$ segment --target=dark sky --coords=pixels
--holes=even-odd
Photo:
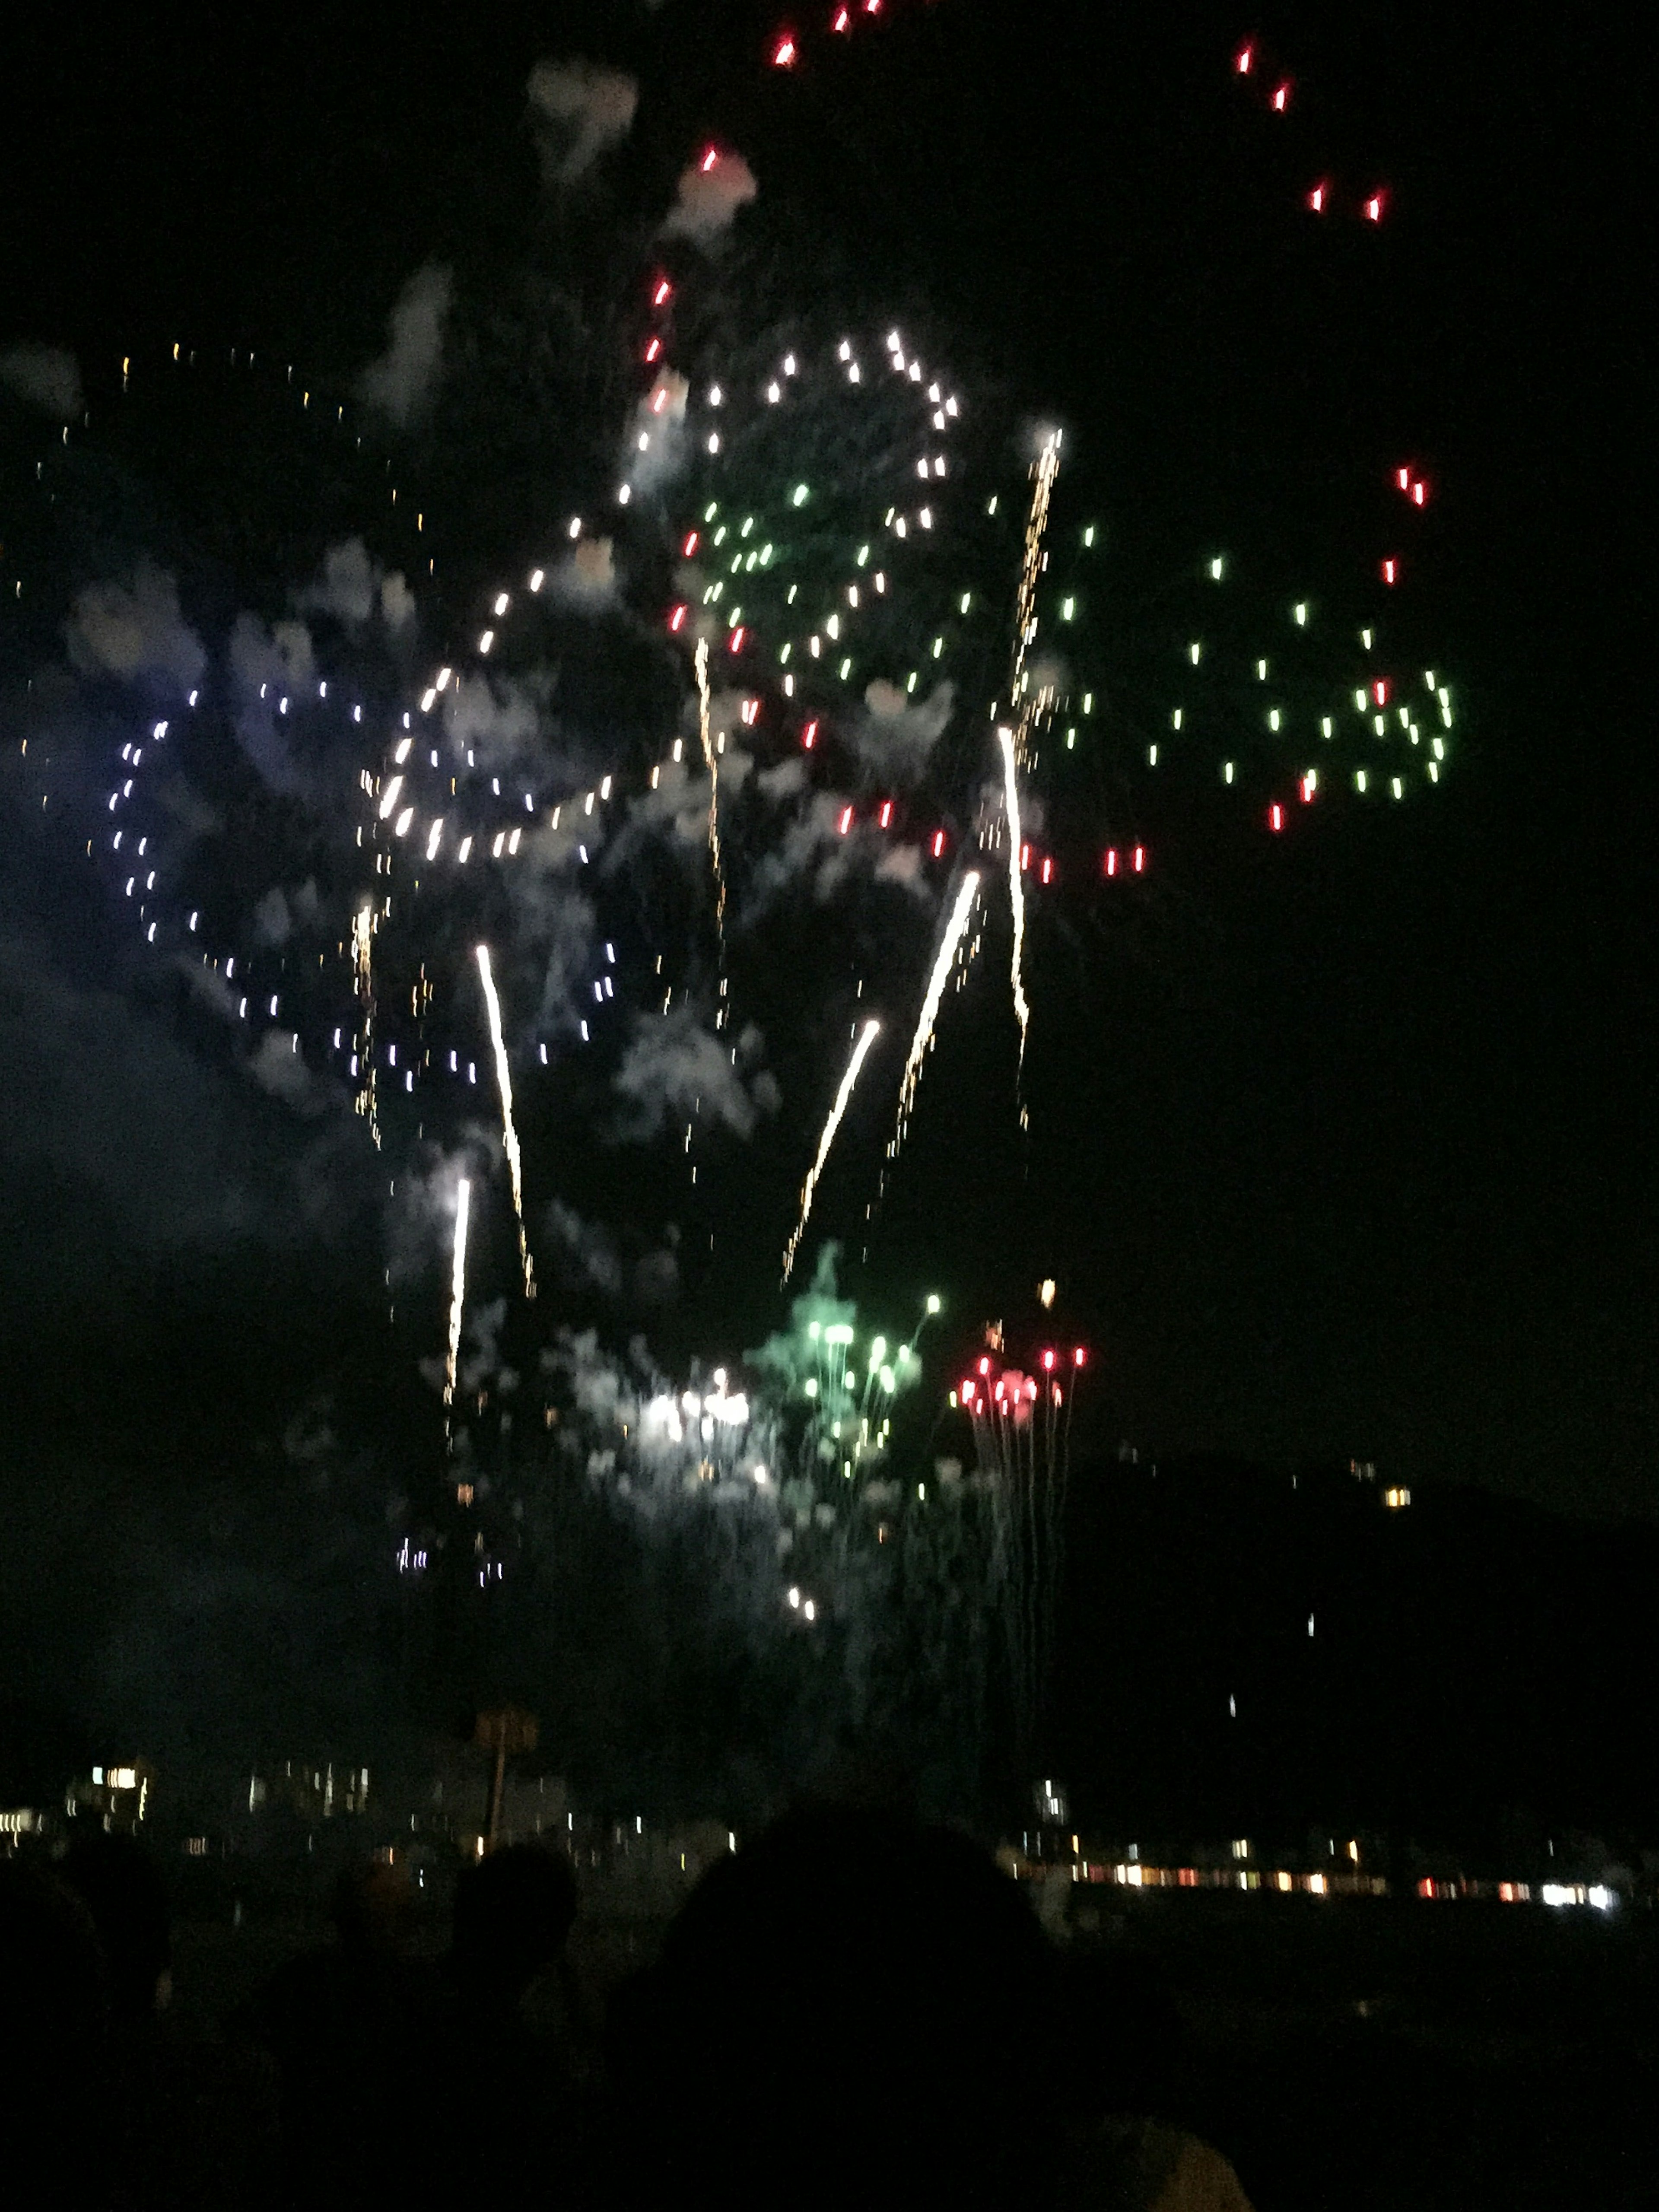
[[[124,11],[70,40],[46,13],[8,33],[0,337],[70,345],[92,369],[163,338],[269,346],[340,374],[376,350],[389,302],[417,263],[508,251],[533,179],[522,92],[538,57],[583,53],[640,70],[643,92],[629,173],[647,198],[711,131],[743,149],[800,251],[951,332],[1009,408],[1060,414],[1078,455],[1068,498],[1091,497],[1147,577],[1225,531],[1255,548],[1315,533],[1404,447],[1431,467],[1438,495],[1425,592],[1466,712],[1461,767],[1438,803],[1297,840],[1174,838],[1157,899],[1054,957],[1042,979],[1028,1152],[1006,1124],[1006,1038],[948,1037],[875,1254],[878,1289],[945,1285],[962,1313],[1010,1311],[1050,1272],[1096,1345],[1120,1426],[1154,1446],[1377,1460],[1389,1474],[1476,1480],[1590,1511],[1656,1510],[1649,903],[1652,737],[1637,489],[1643,369],[1633,54],[1604,26],[1425,7],[1180,12],[893,0],[887,29],[787,86],[760,65],[771,14],[672,0],[663,8],[234,13],[203,27]],[[197,1058],[125,978],[108,918],[23,854],[0,874],[0,1054],[5,1068],[0,1317],[21,1430],[59,1442],[216,1412],[230,1433],[299,1397],[330,1343],[370,1341],[378,1276],[362,1166]],[[1295,76],[1310,148],[1392,192],[1390,223],[1368,266],[1312,267],[1279,214],[1301,173],[1230,100],[1227,58],[1253,32]],[[688,1283],[684,1344],[726,1351],[733,1304],[753,1342],[769,1310],[755,1284]]]

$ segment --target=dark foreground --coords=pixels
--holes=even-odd
[[[1659,2166],[1659,1927],[1652,1915],[1377,1899],[1097,1892],[1075,1916],[1047,2015],[999,2021],[994,1989],[963,2038],[998,2045],[1011,2088],[1087,2100],[1076,2056],[1111,2079],[1111,2107],[1151,2112],[1215,2144],[1231,2161],[1257,2212],[1371,2208],[1647,2206]],[[172,2002],[145,2029],[154,2106],[148,2165],[107,2202],[143,2205],[274,2207],[297,2199],[283,2179],[276,2063],[250,2025],[284,1963],[333,1942],[323,1911],[183,1918],[173,1929]],[[643,2079],[678,2082],[684,2052],[726,2039],[737,2045],[708,2057],[699,2095],[730,2106],[725,2126],[749,2128],[767,2063],[699,1992],[671,2001],[672,2033],[640,2011],[640,1973],[659,1956],[666,1918],[589,1897],[572,1929],[564,1966],[531,1983],[520,2009],[566,2088],[550,2102],[526,2202],[617,2203],[611,2130],[638,2125],[605,2074],[643,2050]],[[931,2078],[902,2023],[879,2004],[860,2027],[857,2063],[874,2086]],[[450,2081],[465,2111],[441,2123],[490,2129],[493,2080],[460,2045],[437,2052],[434,2096]],[[436,1973],[449,1930],[430,1905],[412,1927],[411,1954]],[[376,2185],[376,2152],[365,2150],[357,2202],[398,2202]],[[842,2126],[848,2082],[825,2080],[825,2128]],[[615,2021],[631,2008],[635,2043],[617,2042]],[[811,2126],[797,2153],[808,2167],[816,2154]],[[785,2175],[775,2201],[805,2200]],[[949,2052],[951,2076],[971,2058]],[[324,2178],[314,2202],[335,2201]]]

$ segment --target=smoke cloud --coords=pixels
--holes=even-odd
[[[628,1140],[647,1141],[676,1125],[701,1121],[705,1127],[715,1124],[745,1139],[752,1134],[761,1114],[775,1111],[781,1098],[775,1079],[763,1069],[747,1085],[737,1061],[759,1049],[758,1032],[748,1032],[738,1048],[726,1046],[717,1036],[702,1027],[688,1005],[665,1016],[639,1015],[613,1083],[621,1105],[617,1133]]]
[[[453,276],[447,268],[428,263],[410,276],[388,317],[388,342],[386,353],[362,370],[358,380],[359,396],[401,426],[406,426],[423,414],[434,395],[441,368],[444,325],[453,296]]]
[[[933,750],[949,724],[954,708],[955,686],[947,679],[937,684],[926,700],[912,702],[900,686],[878,679],[869,685],[865,693],[865,714],[855,722],[850,736],[863,763],[889,781],[914,780],[925,771]]]
[[[362,629],[379,612],[389,629],[397,632],[414,617],[414,599],[401,573],[386,574],[371,556],[361,537],[354,537],[327,550],[319,579],[298,595],[297,605],[301,612],[326,614],[350,629]]]
[[[58,420],[67,421],[82,411],[83,396],[78,364],[73,354],[65,349],[36,343],[24,343],[0,353],[0,382],[27,404]]]
[[[638,87],[627,74],[580,59],[561,62],[544,60],[533,66],[526,87],[529,101],[544,124],[544,166],[562,181],[569,182],[580,176],[603,152],[628,136],[637,108]]]
[[[78,595],[64,630],[70,660],[82,673],[112,675],[130,682],[167,682],[184,693],[198,683],[208,657],[200,641],[181,616],[176,583],[171,575],[143,560],[136,566],[131,585],[111,581],[91,584]]]
[[[662,226],[664,236],[684,236],[707,246],[730,227],[740,209],[757,198],[757,183],[745,160],[739,155],[711,152],[684,171],[678,181],[676,200]]]

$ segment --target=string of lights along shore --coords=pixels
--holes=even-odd
[[[8,611],[38,672],[12,751],[12,784],[48,820],[64,818],[149,954],[181,969],[265,1088],[299,1104],[348,1096],[383,1155],[392,1192],[415,1146],[477,1121],[492,1081],[523,1295],[536,1295],[530,1224],[559,1173],[520,1138],[526,1099],[580,1055],[594,1055],[646,1140],[678,1154],[691,1191],[717,1138],[744,1135],[779,1103],[744,983],[791,904],[817,911],[828,943],[852,894],[887,902],[880,977],[851,957],[810,1012],[827,1040],[814,1092],[787,1101],[801,1152],[776,1232],[789,1279],[853,1098],[884,1088],[896,1120],[866,1193],[894,1173],[937,1027],[992,932],[1007,982],[973,993],[974,1017],[1009,1022],[1024,1120],[1030,1042],[1050,1017],[1048,906],[1148,896],[1196,806],[1231,808],[1239,837],[1291,840],[1353,812],[1428,801],[1451,770],[1457,713],[1446,667],[1407,650],[1425,620],[1407,618],[1436,487],[1411,453],[1377,457],[1381,507],[1357,525],[1347,568],[1264,596],[1248,545],[1197,544],[1141,636],[1109,621],[1101,568],[1109,518],[1071,512],[1061,431],[1031,437],[1024,481],[934,337],[836,319],[833,301],[746,331],[738,301],[702,317],[724,281],[714,241],[766,186],[734,145],[693,147],[647,253],[617,256],[616,313],[630,397],[598,438],[615,465],[460,607],[445,591],[443,532],[362,398],[241,344],[180,342],[125,356],[37,454],[34,510],[9,543]],[[356,471],[356,526],[216,634],[177,567],[129,547],[118,574],[74,571],[55,533],[98,460],[167,417],[179,392],[236,393],[237,420]],[[599,623],[660,705],[621,734],[550,675],[572,636]],[[1378,230],[1389,218],[1390,185],[1313,173],[1287,222]],[[832,42],[875,37],[885,10],[868,0],[775,35],[762,64],[787,87]],[[1297,78],[1254,40],[1215,58],[1267,131],[1297,128]],[[446,1395],[455,1388],[467,1218],[498,1201],[458,1167],[450,1182],[455,1278]],[[657,935],[632,890],[644,854],[680,871],[698,897]],[[185,802],[216,747],[234,769],[235,804]],[[72,711],[47,668],[64,636],[82,686]],[[681,356],[678,331],[720,330]]]

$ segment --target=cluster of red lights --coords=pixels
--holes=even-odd
[[[962,1407],[977,1418],[1036,1401],[1041,1389],[1052,1390],[1055,1404],[1061,1402],[1057,1373],[1065,1371],[1068,1364],[1063,1352],[1049,1346],[1038,1355],[1044,1380],[1041,1386],[1036,1378],[1011,1368],[995,1371],[989,1356],[980,1358],[975,1372],[962,1378],[958,1395]],[[1079,1345],[1072,1349],[1068,1365],[1073,1373],[1083,1370],[1087,1362],[1086,1348]]]
[[[1258,66],[1258,52],[1254,44],[1247,43],[1237,50],[1233,58],[1234,75],[1272,87],[1264,94],[1270,111],[1281,114],[1287,112],[1291,104],[1295,84],[1291,77],[1262,71]],[[1334,189],[1328,179],[1322,179],[1309,190],[1304,204],[1315,214],[1323,214],[1334,204]],[[1384,191],[1377,188],[1358,204],[1358,212],[1364,220],[1376,225],[1382,222],[1389,198]]]
[[[883,0],[852,0],[852,4],[836,4],[830,17],[829,28],[833,34],[849,35],[858,17],[877,17],[882,13]],[[793,30],[783,29],[775,34],[769,52],[771,66],[780,69],[793,69],[801,58],[800,39]]]

